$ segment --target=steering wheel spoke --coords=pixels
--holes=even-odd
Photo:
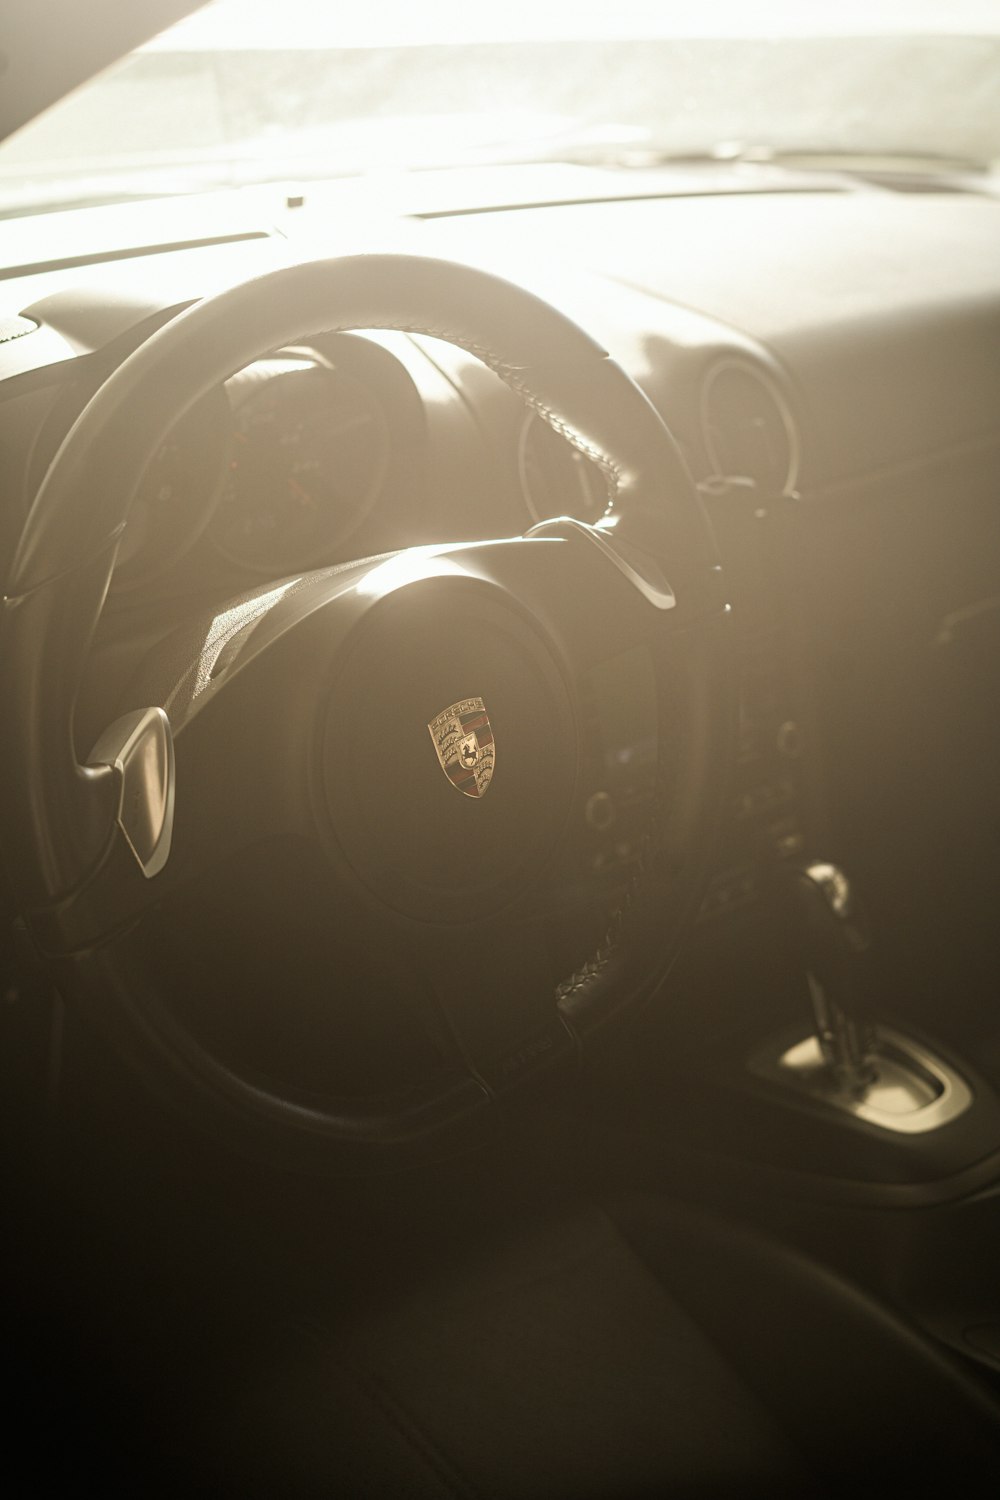
[[[547,303],[481,270],[412,256],[361,256],[285,267],[187,308],[127,358],[98,391],[63,444],[35,500],[7,586],[0,657],[7,712],[6,783],[25,792],[0,803],[5,847],[42,946],[69,959],[90,995],[102,988],[128,1054],[154,1056],[160,1081],[212,1123],[298,1144],[394,1145],[457,1123],[534,1072],[573,1057],[582,1039],[661,984],[699,893],[733,716],[722,578],[700,499],[658,412],[603,348]],[[73,753],[73,706],[138,478],[184,411],[263,351],[301,343],[316,331],[395,327],[448,339],[474,353],[568,440],[600,464],[609,480],[609,511],[595,527],[564,517],[507,540],[422,547],[265,585],[178,632],[132,688],[139,708],[81,765]],[[212,870],[288,838],[322,862],[322,880],[345,894],[315,918],[320,928],[365,909],[414,954],[412,1007],[424,1006],[433,1068],[379,1107],[271,1093],[174,1017],[145,950],[143,917],[193,887],[211,898]],[[324,1037],[341,1003],[334,974],[318,987]]]

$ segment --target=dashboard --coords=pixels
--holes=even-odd
[[[997,890],[1000,615],[1000,256],[1000,203],[988,194],[909,193],[841,179],[790,177],[781,189],[712,192],[652,173],[624,197],[619,175],[582,169],[570,192],[546,187],[545,168],[497,173],[495,194],[464,214],[444,174],[427,174],[420,203],[379,224],[377,244],[475,262],[532,286],[593,332],[637,380],[669,425],[702,492],[730,582],[741,707],[737,751],[701,928],[752,935],[786,862],[819,852],[847,859],[874,895],[903,1004],[932,1010],[961,950],[969,1017],[978,1014]],[[550,515],[598,520],[608,500],[604,477],[469,354],[440,340],[397,332],[317,333],[294,347],[270,350],[195,403],[158,451],[137,491],[77,720],[81,743],[121,707],[144,654],[187,621],[302,572],[421,543],[515,535]],[[0,454],[5,480],[0,546],[8,558],[46,466],[90,394],[132,347],[194,297],[288,259],[355,249],[368,242],[363,221],[341,232],[342,206],[333,187],[303,201],[259,194],[53,215],[19,224],[18,264],[0,274]],[[638,857],[647,791],[640,768],[607,755],[605,785],[582,806],[584,861],[614,884]]]
[[[412,331],[311,329],[200,391],[140,478],[72,716],[76,768],[118,716],[159,704],[178,726],[178,799],[195,782],[169,856],[177,880],[134,929],[115,910],[116,982],[136,993],[137,1032],[182,1032],[200,1059],[170,1109],[159,1110],[161,1074],[108,1053],[85,1008],[53,999],[10,900],[2,1089],[18,1319],[13,1320],[33,1473],[41,1404],[69,1462],[118,1473],[220,1474],[263,1493],[276,1470],[255,1461],[286,1412],[295,1452],[273,1493],[315,1452],[341,1480],[357,1406],[338,1372],[362,1366],[398,1438],[419,1443],[422,1482],[474,1484],[475,1420],[454,1467],[436,1438],[438,1413],[502,1409],[495,1452],[510,1449],[508,1416],[534,1397],[518,1356],[539,1349],[542,1379],[592,1365],[613,1380],[612,1426],[639,1360],[637,1394],[678,1389],[693,1331],[739,1353],[717,1409],[739,1418],[743,1382],[770,1423],[813,1407],[816,1461],[871,1465],[885,1431],[918,1437],[907,1377],[856,1331],[867,1290],[996,1375],[996,1102],[981,1088],[974,1129],[885,1140],[781,1091],[746,1063],[800,1041],[810,1025],[801,911],[788,916],[792,872],[806,860],[842,866],[871,921],[879,1019],[1000,1085],[1000,777],[1000,202],[993,189],[913,191],[838,175],[719,165],[621,170],[524,166],[84,208],[6,222],[0,278],[0,565],[7,575],[44,476],[81,412],[132,352],[195,300],[294,261],[371,250],[421,253],[485,267],[537,292],[587,329],[634,379],[669,427],[699,492],[724,567],[736,719],[699,906],[661,994],[632,1027],[610,1025],[564,1091],[564,1073],[455,1136],[328,1161],[321,1133],[291,1160],[254,1133],[202,1135],[198,1102],[211,1059],[311,1121],[313,1106],[406,1100],[437,1081],[467,1023],[487,1061],[546,1062],[524,997],[597,955],[669,801],[672,723],[691,762],[672,669],[644,645],[594,654],[571,702],[577,736],[561,736],[556,694],[524,691],[523,763],[572,741],[576,778],[545,777],[524,840],[545,851],[533,821],[560,820],[537,914],[498,935],[439,925],[425,951],[409,941],[419,920],[387,923],[338,873],[338,851],[286,818],[296,749],[323,746],[324,819],[382,908],[406,915],[378,835],[432,871],[427,906],[500,885],[475,841],[481,811],[504,833],[505,803],[457,797],[434,724],[484,750],[473,730],[490,684],[456,682],[416,714],[406,669],[437,658],[441,636],[372,630],[337,678],[335,614],[301,604],[310,588],[351,591],[350,561],[432,544],[520,536],[550,516],[598,521],[610,501],[605,475],[464,348]],[[642,1229],[634,1280],[616,1244],[560,1208],[582,1195],[601,1206],[635,1190],[669,1200],[670,1236]],[[423,1431],[353,1332],[374,1317],[375,1353],[419,1373],[392,1315],[414,1292],[432,1422]],[[804,1321],[805,1249],[857,1285],[829,1323]],[[230,671],[263,619],[269,648],[305,620],[303,652],[262,649],[266,673]],[[856,1337],[861,1374],[850,1421],[809,1394],[833,1389]],[[787,1246],[755,1298],[743,1272],[761,1262],[754,1223]],[[589,1462],[574,1383],[569,1384],[567,1450]],[[692,1206],[724,1212],[719,1237],[687,1239]],[[606,1446],[613,1468],[638,1431],[632,1409]],[[469,1354],[457,1336],[468,1307],[487,1310]],[[429,793],[403,764],[413,743],[427,755]],[[515,757],[496,707],[496,777]],[[30,834],[33,805],[12,776],[8,796]],[[99,981],[93,1015],[107,1021],[118,993]],[[484,1249],[503,1284],[465,1274]],[[662,1332],[673,1386],[647,1361]],[[491,1343],[512,1381],[492,1385]],[[404,665],[380,676],[387,640]],[[474,680],[488,654],[470,632]],[[20,674],[23,706],[44,680]],[[528,1259],[503,1257],[530,1231]],[[697,1392],[715,1377],[692,1361]]]

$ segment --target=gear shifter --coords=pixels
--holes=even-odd
[[[868,956],[871,940],[857,913],[852,888],[844,872],[834,864],[816,862],[796,870],[793,892],[797,901],[802,950],[800,957],[808,980],[819,1045],[837,1089],[861,1097],[877,1076],[876,1039],[874,1027],[868,1016]]]
[[[958,1117],[972,1102],[968,1086],[951,1066],[922,1045],[875,1020],[870,965],[871,939],[848,878],[837,865],[819,860],[793,869],[790,892],[797,957],[808,983],[815,1021],[815,1032],[784,1051],[775,1063],[774,1054],[757,1054],[754,1070],[880,1129],[910,1134],[933,1130]]]

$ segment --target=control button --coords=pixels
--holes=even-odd
[[[796,759],[802,754],[802,738],[800,728],[794,720],[786,720],[779,728],[776,735],[776,747],[780,755],[788,759]]]
[[[609,793],[605,791],[598,791],[590,796],[585,806],[585,817],[587,822],[591,827],[600,832],[608,831],[615,821],[616,812],[613,800]]]

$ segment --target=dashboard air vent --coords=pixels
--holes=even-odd
[[[799,466],[799,437],[787,402],[772,376],[740,360],[727,360],[716,365],[708,374],[702,392],[702,426],[707,454],[715,476],[751,480],[757,492],[768,495],[788,493],[795,489]]]

